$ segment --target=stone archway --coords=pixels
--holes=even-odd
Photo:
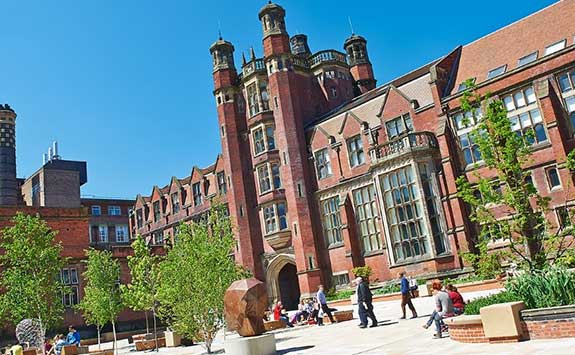
[[[297,309],[297,305],[299,301],[300,293],[299,284],[297,274],[297,270],[294,256],[289,254],[279,254],[272,259],[269,263],[266,272],[266,282],[269,302],[271,303],[275,300],[281,300],[287,310]]]

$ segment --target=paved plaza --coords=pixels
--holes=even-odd
[[[357,319],[337,324],[320,327],[316,326],[306,326],[280,330],[275,332],[278,354],[331,354],[335,355],[352,354],[463,354],[467,355],[478,354],[543,354],[550,355],[575,354],[575,339],[529,341],[512,344],[464,344],[455,342],[447,338],[433,340],[433,329],[424,330],[421,326],[425,321],[426,317],[433,309],[433,297],[414,299],[414,304],[419,313],[420,318],[412,320],[399,320],[400,312],[399,301],[391,301],[375,303],[375,312],[381,325],[376,328],[361,329],[357,327]],[[205,353],[205,349],[200,345],[195,346],[170,349],[164,348],[159,351],[164,354],[184,355]],[[224,334],[220,334],[214,343],[213,352],[223,353]],[[121,354],[138,354],[124,341]],[[492,291],[463,294],[466,299],[474,298]],[[348,309],[351,307],[343,307],[339,309]]]

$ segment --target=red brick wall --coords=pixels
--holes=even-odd
[[[449,325],[449,335],[452,340],[464,343],[488,343],[489,339],[485,337],[485,336],[482,324],[466,324],[462,325]]]
[[[543,321],[527,321],[523,322],[523,328],[528,335],[528,338],[532,340],[539,339],[551,339],[571,337],[575,337],[575,317],[570,319],[553,320]]]

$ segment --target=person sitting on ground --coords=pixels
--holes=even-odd
[[[80,344],[81,338],[79,333],[75,330],[74,326],[70,325],[68,328],[69,332],[66,338],[67,345],[73,345],[80,346]]]
[[[453,308],[453,304],[447,292],[443,288],[443,286],[440,280],[434,280],[432,283],[432,289],[434,293],[434,297],[436,308],[430,317],[428,321],[423,327],[426,329],[433,323],[435,323],[436,332],[433,336],[437,339],[442,337],[442,328],[444,324],[443,319],[445,318],[454,316]]]
[[[65,337],[63,334],[60,334],[56,336],[54,340],[55,344],[54,347],[55,355],[61,355],[62,351],[62,348],[66,345],[68,345]]]
[[[455,315],[459,315],[463,314],[465,307],[465,302],[462,296],[458,291],[456,287],[450,284],[446,285],[446,289],[451,300],[453,304],[453,308],[454,312]]]

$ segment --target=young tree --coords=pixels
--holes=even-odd
[[[152,312],[154,320],[154,334],[156,334],[156,314],[155,309],[156,301],[156,277],[159,260],[158,256],[152,255],[143,237],[139,234],[131,245],[134,251],[134,256],[128,256],[128,265],[130,269],[131,277],[131,282],[126,285],[121,285],[122,297],[124,304],[131,309],[135,311],[144,311],[146,318],[146,327],[147,333],[149,333],[148,312]]]
[[[18,213],[12,220],[14,226],[5,228],[0,235],[0,319],[4,319],[15,325],[27,318],[40,320],[44,336],[47,329],[52,329],[61,324],[64,312],[62,296],[66,289],[61,283],[60,276],[61,269],[66,265],[66,259],[61,256],[62,247],[60,243],[55,242],[56,233],[39,217]]]
[[[553,247],[558,236],[550,234],[545,216],[549,213],[549,198],[541,196],[529,181],[529,172],[524,169],[531,161],[531,146],[535,132],[531,129],[521,134],[512,129],[512,124],[502,101],[491,98],[489,94],[483,96],[476,92],[473,81],[469,80],[465,82],[469,89],[463,94],[461,101],[463,110],[472,114],[477,124],[470,137],[478,147],[484,165],[496,174],[496,178],[487,178],[475,173],[477,184],[471,184],[464,175],[457,178],[458,195],[470,205],[470,219],[479,225],[480,233],[477,248],[480,252],[474,261],[486,260],[493,265],[493,258],[487,252],[486,244],[492,240],[503,239],[508,241],[510,249],[515,256],[531,270],[544,268],[550,252],[556,253]],[[492,206],[497,206],[498,216]]]
[[[234,245],[234,239],[230,220],[224,205],[215,205],[210,210],[206,220],[187,225],[182,225],[177,236],[177,241],[173,248],[169,250],[165,259],[160,264],[158,294],[160,302],[159,313],[170,325],[174,330],[185,336],[203,340],[207,351],[211,354],[211,346],[216,334],[224,325],[223,303],[224,293],[232,282],[246,276],[246,272],[237,265],[231,256]]]
[[[120,273],[120,268],[118,262],[114,259],[109,251],[102,251],[90,249],[85,252],[88,258],[86,262],[86,269],[83,275],[86,282],[84,290],[84,296],[77,308],[82,311],[86,322],[97,325],[99,338],[100,329],[106,324],[111,323],[112,325],[114,340],[114,348],[117,353],[117,343],[115,323],[119,313],[122,309],[121,295],[119,287]]]

